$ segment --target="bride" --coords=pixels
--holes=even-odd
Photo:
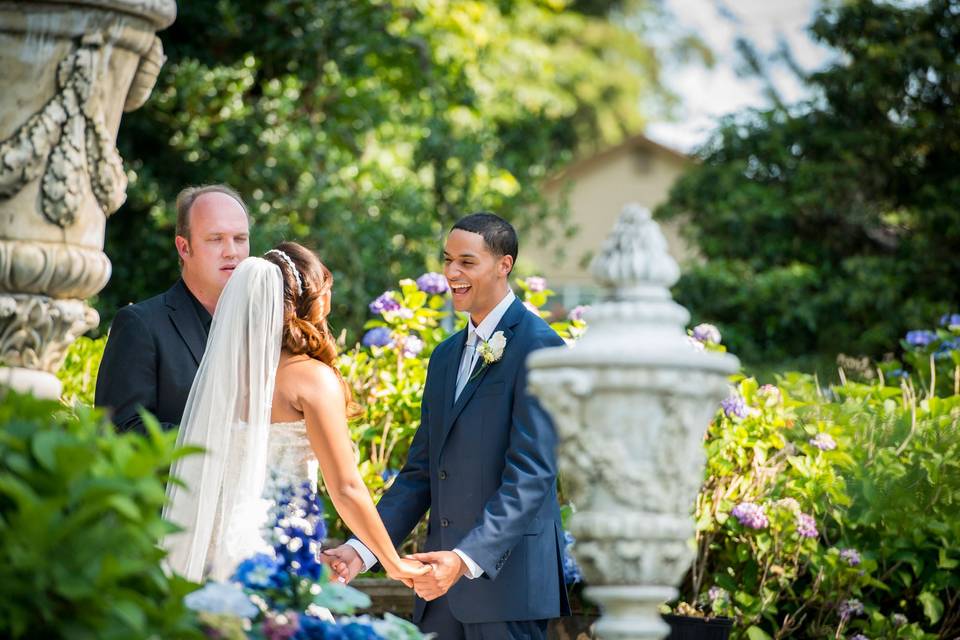
[[[184,483],[169,482],[164,517],[184,529],[163,539],[170,569],[195,582],[205,577],[227,581],[242,560],[269,547],[261,531],[269,504],[263,496],[268,470],[282,482],[298,483],[316,478],[317,462],[335,509],[354,534],[377,556],[389,576],[407,583],[429,571],[429,566],[399,558],[357,469],[346,420],[359,409],[335,365],[336,348],[326,320],[331,305],[332,274],[311,251],[296,243],[283,242],[260,258],[247,258],[235,269],[217,304],[204,356],[190,391],[178,438],[178,446],[201,446],[207,453],[182,457],[175,462],[170,474]]]

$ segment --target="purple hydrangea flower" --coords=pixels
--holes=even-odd
[[[908,332],[904,338],[908,345],[915,348],[921,348],[927,346],[938,338],[933,331],[925,330],[914,330]]]
[[[763,529],[768,526],[769,521],[765,513],[764,506],[749,502],[741,502],[733,508],[731,513],[743,526],[754,529]]]
[[[744,418],[748,415],[749,410],[742,396],[735,394],[721,401],[721,407],[728,418]]]
[[[949,339],[951,340],[946,340],[941,343],[934,355],[936,359],[944,359],[950,357],[950,353],[956,350],[960,350],[960,339]]]
[[[809,444],[822,451],[831,451],[837,448],[835,440],[829,434],[821,432],[814,437],[808,440]]]
[[[703,323],[694,327],[692,334],[695,339],[703,343],[710,343],[719,344],[721,341],[721,335],[719,331],[713,324]]]
[[[705,345],[691,336],[687,336],[688,342],[693,349],[697,351],[705,351]]]
[[[569,321],[582,321],[584,314],[591,306],[585,305],[578,305],[569,312],[568,317]]]
[[[263,625],[263,632],[267,640],[289,640],[295,636],[300,629],[298,613],[291,611],[282,614],[278,613],[268,613],[265,618]]]
[[[852,636],[851,636],[849,640],[870,640],[868,637],[863,634],[859,633],[856,634]]]
[[[814,517],[808,514],[802,513],[798,513],[796,520],[797,533],[802,537],[809,538],[816,538],[819,534]]]
[[[525,279],[526,286],[530,292],[537,293],[546,290],[546,280],[542,277],[532,276]]]
[[[708,598],[711,602],[725,598],[729,595],[727,591],[721,587],[714,585],[709,589],[707,594]]]
[[[864,606],[858,599],[849,599],[840,603],[838,607],[838,612],[843,620],[852,617],[862,615],[864,612]]]
[[[385,347],[393,344],[390,330],[385,327],[374,327],[365,333],[361,341],[362,345],[368,347]]]
[[[948,314],[944,314],[940,319],[940,325],[948,328],[956,325],[960,325],[960,313],[952,313]]]
[[[393,291],[386,291],[369,304],[369,309],[372,314],[381,314],[387,312],[396,311],[400,309],[401,307],[400,303],[395,299]]]
[[[442,274],[434,272],[428,272],[417,278],[416,283],[419,290],[429,294],[442,294],[448,291],[449,287],[446,278]]]
[[[420,354],[424,347],[424,342],[418,337],[414,335],[409,335],[404,342],[403,349],[404,356],[410,358],[415,357]]]
[[[904,626],[908,623],[908,618],[904,614],[900,613],[894,613],[891,618],[892,622],[895,627],[899,627]]]
[[[858,566],[861,562],[861,557],[857,550],[850,548],[845,548],[840,551],[840,558],[846,562],[850,566]]]

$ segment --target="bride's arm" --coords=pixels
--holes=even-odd
[[[347,423],[343,388],[339,377],[328,366],[315,362],[304,363],[295,375],[300,409],[305,417],[307,435],[312,449],[318,460],[325,485],[335,508],[350,530],[377,556],[390,577],[401,579],[423,574],[428,567],[417,571],[417,564],[400,558],[396,551],[357,468]]]

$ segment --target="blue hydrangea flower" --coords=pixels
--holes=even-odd
[[[269,535],[280,570],[289,574],[315,581],[323,576],[324,566],[317,557],[326,532],[320,500],[309,481],[305,482],[294,486],[292,491],[284,491],[276,493],[274,505],[271,509],[269,521]]]
[[[951,313],[945,314],[940,318],[940,325],[948,328],[953,326],[960,325],[960,313]]]
[[[952,351],[960,350],[960,339],[949,339],[942,342],[938,347],[934,355],[935,359],[944,359],[949,358]]]
[[[396,469],[386,469],[381,473],[381,477],[384,483],[387,484],[395,478],[400,472]]]
[[[744,418],[749,414],[749,410],[742,396],[735,394],[721,401],[721,407],[728,418]]]
[[[397,311],[402,307],[396,299],[393,291],[386,291],[369,304],[369,309],[372,314],[380,314],[388,312]]]
[[[572,547],[575,542],[575,538],[568,531],[564,531],[563,571],[564,582],[568,585],[578,583],[582,581],[583,577],[579,567],[571,551]]]
[[[732,509],[731,513],[743,526],[757,530],[766,528],[769,524],[769,520],[765,513],[764,506],[749,502],[741,502]]]
[[[271,588],[280,588],[285,582],[280,571],[280,565],[276,559],[264,553],[259,553],[240,563],[231,579],[250,589]]]
[[[365,333],[361,341],[362,345],[368,347],[382,347],[391,346],[393,342],[390,329],[386,327],[374,327]]]
[[[861,633],[857,633],[850,637],[850,640],[870,640],[868,637]]]
[[[433,272],[428,272],[417,278],[416,283],[419,290],[429,294],[442,294],[448,291],[449,287],[446,279],[442,274]]]
[[[912,330],[907,333],[904,339],[910,347],[917,348],[926,347],[937,339],[936,333],[929,330]]]
[[[195,611],[218,615],[229,615],[244,618],[253,618],[260,612],[239,585],[232,583],[226,584],[212,581],[205,584],[202,588],[187,595],[184,599],[184,605]]]

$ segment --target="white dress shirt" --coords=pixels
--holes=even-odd
[[[516,297],[512,290],[508,289],[507,293],[497,305],[478,325],[474,325],[472,318],[468,319],[466,343],[464,347],[458,372],[454,403],[466,385],[475,366],[479,353],[477,349],[478,339],[485,342],[491,338],[501,320]],[[357,551],[364,564],[363,570],[367,571],[378,561],[373,553],[358,540],[354,538],[345,543]],[[456,547],[453,551],[461,558],[467,567],[467,571],[464,575],[470,579],[478,578],[483,574],[483,570],[465,553]]]

